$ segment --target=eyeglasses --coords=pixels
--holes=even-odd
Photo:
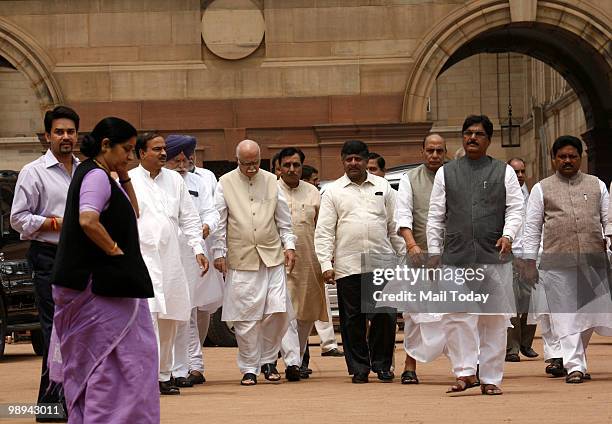
[[[258,167],[260,163],[260,159],[250,162],[243,162],[242,160],[238,159],[239,164],[242,166],[244,166],[249,168],[254,167]]]
[[[472,138],[474,136],[477,138],[483,138],[487,136],[487,135],[485,132],[481,131],[471,131],[467,130],[463,132],[463,136],[468,138]]]

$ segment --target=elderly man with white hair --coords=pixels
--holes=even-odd
[[[242,140],[236,150],[238,168],[221,177],[215,191],[215,205],[220,217],[219,225],[213,235],[214,243],[213,248],[214,266],[226,276],[222,320],[233,322],[238,346],[238,365],[243,376],[240,385],[251,386],[257,384],[257,375],[262,371],[267,380],[277,381],[281,378],[274,364],[283,335],[287,329],[291,307],[286,285],[285,266],[291,272],[295,262],[295,237],[292,231],[291,216],[288,205],[278,185],[276,176],[259,168],[261,159],[259,145],[253,140]]]

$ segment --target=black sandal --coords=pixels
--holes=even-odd
[[[563,362],[561,358],[552,358],[550,363],[546,366],[545,371],[546,373],[551,375],[556,378],[558,377],[562,377],[566,375],[566,371],[563,365]]]
[[[251,373],[245,373],[240,383],[241,385],[246,386],[253,386],[257,384],[257,377],[255,374]]]
[[[573,371],[566,376],[566,383],[573,384],[578,384],[583,383],[584,377],[584,373],[583,373],[579,371]]]
[[[281,377],[281,376],[277,369],[276,368],[275,364],[271,363],[267,364],[263,364],[261,368],[261,372],[263,373],[266,380],[274,382],[280,381]]]
[[[401,384],[419,384],[419,381],[417,375],[415,371],[411,371],[407,370],[401,374]]]

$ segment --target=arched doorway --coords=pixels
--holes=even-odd
[[[41,111],[42,111],[64,102],[60,87],[52,73],[52,61],[43,49],[33,38],[18,27],[5,19],[0,17],[0,55],[16,69],[25,75],[30,82],[33,89],[40,102]]]
[[[0,148],[2,152],[0,159],[0,169],[9,169],[18,170],[25,164],[38,157],[43,149],[37,135],[43,131],[43,112],[64,101],[59,85],[52,74],[52,63],[43,49],[36,43],[34,39],[16,26],[0,17],[0,109],[3,113],[0,117]]]
[[[588,148],[589,171],[609,183],[612,178],[612,98],[612,58],[610,54],[611,36],[610,28],[601,20],[602,12],[584,2],[578,5],[566,1],[526,2],[533,6],[530,13],[518,14],[513,6],[519,0],[499,1],[486,1],[478,0],[470,3],[464,8],[450,15],[431,31],[416,55],[415,65],[408,81],[404,99],[403,120],[408,122],[421,121],[426,118],[426,107],[429,94],[436,78],[448,68],[461,60],[478,53],[508,51],[522,53],[536,58],[548,64],[566,79],[578,96],[585,115],[587,130],[582,136]]]

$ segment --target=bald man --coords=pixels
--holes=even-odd
[[[295,262],[295,237],[292,231],[291,214],[284,196],[278,185],[276,175],[260,169],[260,146],[253,140],[244,140],[237,145],[236,153],[238,168],[221,177],[215,191],[215,205],[220,217],[219,224],[213,236],[214,242],[213,248],[214,266],[227,277],[223,303],[222,321],[233,321],[238,347],[238,365],[243,376],[241,386],[254,386],[257,382],[257,376],[262,372],[267,380],[277,381],[281,378],[274,364],[279,350],[282,337],[286,331],[292,311],[287,290],[285,268],[291,273]]]

